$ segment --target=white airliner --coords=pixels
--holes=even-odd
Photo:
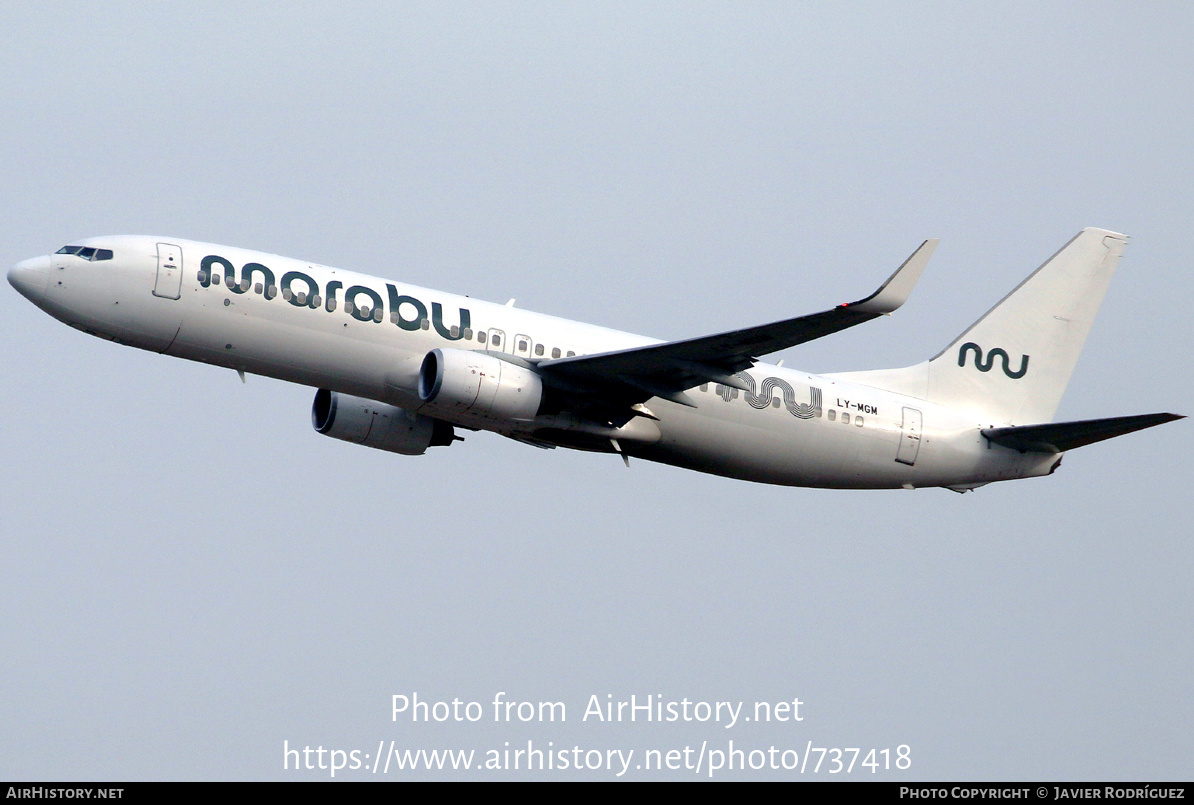
[[[1051,422],[1127,239],[1122,235],[1094,228],[1084,230],[938,355],[913,367],[818,376],[758,362],[757,358],[888,314],[905,302],[937,243],[927,239],[873,295],[822,312],[736,331],[669,343],[464,297],[268,254],[171,238],[125,236],[92,238],[17,264],[8,273],[9,282],[35,305],[75,328],[122,344],[318,388],[311,415],[318,433],[407,456],[456,441],[455,428],[489,430],[532,445],[609,452],[762,483],[831,488],[911,488],[936,486],[965,491],[996,481],[1051,474],[1069,449],[1181,418],[1165,413],[1061,423]]]

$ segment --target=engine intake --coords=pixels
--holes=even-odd
[[[320,389],[315,396],[312,408],[312,424],[317,432],[340,440],[406,455],[422,455],[428,447],[449,445],[456,439],[452,425],[424,415],[412,413],[388,404]]]
[[[534,371],[480,352],[454,349],[437,349],[427,353],[420,371],[418,392],[425,405],[424,410],[449,420],[478,418],[498,422],[529,422],[534,420],[543,396],[542,380]]]

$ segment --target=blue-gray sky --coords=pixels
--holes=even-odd
[[[379,740],[424,749],[541,746],[647,750],[690,746],[911,748],[912,768],[888,779],[1190,779],[1193,551],[1185,514],[1193,443],[1185,421],[1078,451],[1052,477],[954,492],[837,492],[766,487],[606,456],[532,449],[485,433],[414,459],[325,440],[309,428],[311,390],[116,346],[65,328],[6,287],[0,290],[5,416],[0,428],[0,777],[39,779],[299,779],[327,773],[283,771],[283,743],[375,752]],[[664,338],[687,337],[809,312],[867,293],[927,236],[943,241],[911,300],[897,315],[782,354],[788,365],[819,372],[912,364],[934,353],[1085,225],[1133,236],[1058,415],[1068,419],[1190,409],[1192,158],[1194,10],[1187,4],[353,4],[160,5],[27,3],[0,10],[4,265],[97,234],[160,234],[271,251]],[[717,701],[803,700],[800,724],[599,724],[579,720],[592,694]],[[428,700],[560,700],[569,707],[566,724],[416,724],[390,721],[391,695],[416,693]]]

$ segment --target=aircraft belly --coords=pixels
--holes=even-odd
[[[781,409],[745,410],[737,405],[738,411],[726,411],[715,419],[689,409],[669,411],[663,419],[661,441],[651,448],[638,451],[643,457],[678,466],[756,482],[798,486],[842,488],[884,488],[900,486],[904,479],[898,467],[887,467],[880,457],[885,452],[891,453],[887,461],[894,465],[895,442],[890,434],[869,435],[856,432],[853,427],[828,422],[822,418],[805,420],[795,419]],[[699,411],[717,410],[720,401],[715,401]]]
[[[734,478],[774,484],[831,488],[889,488],[942,486],[1016,478],[1046,473],[1052,464],[1042,465],[1038,458],[1002,448],[990,452],[976,425],[949,417],[949,413],[922,402],[924,426],[919,433],[918,453],[913,465],[897,460],[906,436],[902,420],[866,415],[862,426],[845,422],[838,411],[832,421],[825,415],[805,420],[792,417],[782,409],[770,408],[758,410],[711,396],[702,396],[697,410],[652,401],[652,406],[664,414],[659,443],[633,451],[636,455],[659,462]],[[881,407],[902,415],[901,400],[885,401]]]

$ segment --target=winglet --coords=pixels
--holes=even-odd
[[[908,298],[939,241],[935,238],[925,240],[922,244],[884,283],[877,291],[867,298],[841,306],[858,312],[880,315],[888,314],[899,308]]]

